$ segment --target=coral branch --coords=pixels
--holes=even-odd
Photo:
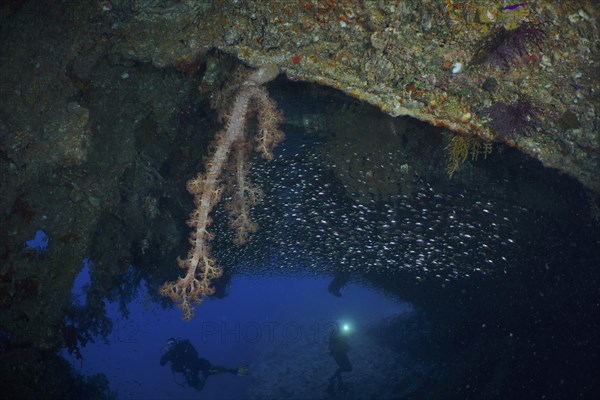
[[[186,259],[178,259],[179,266],[186,270],[186,275],[174,281],[164,283],[160,290],[161,295],[172,299],[182,311],[184,320],[193,319],[194,307],[202,302],[203,298],[214,293],[211,281],[222,276],[222,270],[211,256],[209,241],[215,236],[207,230],[211,224],[210,213],[219,201],[225,188],[232,194],[232,201],[226,206],[230,214],[230,227],[236,230],[237,236],[235,243],[244,244],[248,233],[256,231],[258,227],[250,218],[249,213],[251,207],[259,201],[261,192],[246,179],[249,168],[249,153],[252,148],[251,140],[246,137],[246,128],[248,115],[254,110],[258,113],[259,133],[255,138],[255,147],[266,159],[271,159],[273,149],[283,138],[283,134],[278,129],[278,125],[282,120],[282,116],[276,108],[276,104],[261,85],[275,78],[280,72],[275,65],[268,64],[253,72],[238,89],[230,112],[225,113],[226,129],[217,134],[210,153],[205,164],[205,171],[187,182],[187,189],[194,197],[195,209],[191,214],[187,224],[194,229],[190,235],[191,248]],[[223,184],[222,172],[227,165],[232,149],[234,153],[233,170],[235,179]]]

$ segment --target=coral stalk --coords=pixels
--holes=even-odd
[[[254,110],[258,113],[259,132],[254,138],[256,150],[262,153],[263,157],[271,160],[273,148],[283,139],[283,134],[277,129],[282,117],[276,108],[276,104],[269,96],[263,84],[275,78],[280,73],[276,66],[269,64],[262,67],[249,76],[240,86],[235,96],[231,111],[225,115],[226,128],[218,133],[211,146],[212,150],[205,164],[205,171],[187,182],[187,189],[194,197],[195,208],[186,224],[193,228],[190,237],[191,248],[185,260],[178,258],[178,265],[186,271],[186,275],[174,281],[164,283],[160,290],[161,295],[172,299],[182,311],[184,320],[189,320],[193,318],[195,306],[201,303],[205,297],[215,293],[210,281],[219,278],[222,274],[222,270],[211,255],[209,242],[215,236],[207,230],[211,224],[210,214],[225,190],[233,196],[226,208],[231,214],[229,224],[237,233],[236,244],[244,244],[248,233],[256,231],[257,226],[249,217],[250,208],[260,199],[260,190],[252,185],[247,178],[249,167],[249,153],[252,148],[250,139],[246,137],[247,118]],[[230,154],[233,149],[234,155],[232,173],[235,179],[223,182],[222,175],[228,164]]]

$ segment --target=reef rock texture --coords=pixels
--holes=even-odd
[[[194,66],[206,51],[215,48],[231,54],[252,66],[275,62],[292,80],[310,81],[330,86],[377,106],[391,116],[406,115],[467,135],[475,135],[487,141],[499,141],[518,148],[550,167],[566,172],[593,190],[600,191],[600,117],[598,107],[600,84],[600,39],[598,2],[569,2],[549,0],[514,3],[496,0],[482,1],[425,0],[420,2],[363,0],[333,1],[328,0],[260,1],[229,0],[209,2],[135,0],[112,3],[107,13],[114,21],[111,34],[116,40],[112,50],[128,58],[152,62],[159,67],[174,65],[183,70]]]

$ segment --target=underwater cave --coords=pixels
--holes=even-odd
[[[63,35],[56,26],[46,27],[27,47],[21,44],[33,35],[31,18],[40,14],[38,2],[15,1],[3,7],[2,46],[3,95],[0,104],[0,159],[2,175],[0,274],[0,382],[6,398],[112,398],[135,399],[193,398],[230,399],[408,399],[595,398],[600,391],[596,378],[600,367],[600,229],[597,193],[573,177],[553,169],[503,141],[486,141],[406,116],[393,117],[367,103],[328,86],[291,79],[283,72],[249,67],[230,54],[211,48],[194,62],[165,66],[124,56],[113,48],[112,38],[89,34],[74,57],[59,59],[68,45],[54,42]],[[117,2],[96,2],[112,13]],[[275,129],[284,136],[269,139]],[[191,268],[191,281],[181,282]]]

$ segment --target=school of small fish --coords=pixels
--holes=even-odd
[[[266,164],[258,163],[251,173],[252,179],[265,191],[263,201],[251,212],[260,227],[246,246],[236,247],[229,242],[219,244],[216,249],[217,258],[229,267],[242,271],[273,273],[289,272],[318,274],[344,271],[357,274],[373,271],[389,273],[411,270],[417,280],[432,276],[447,281],[476,274],[505,273],[516,246],[514,223],[527,214],[528,210],[468,189],[450,193],[437,192],[431,184],[422,181],[421,188],[411,195],[400,195],[391,200],[362,203],[350,196],[319,157],[314,144],[291,139],[282,144],[274,160]],[[226,220],[222,210],[217,210],[215,220]],[[216,222],[215,229],[226,229],[225,224]]]

